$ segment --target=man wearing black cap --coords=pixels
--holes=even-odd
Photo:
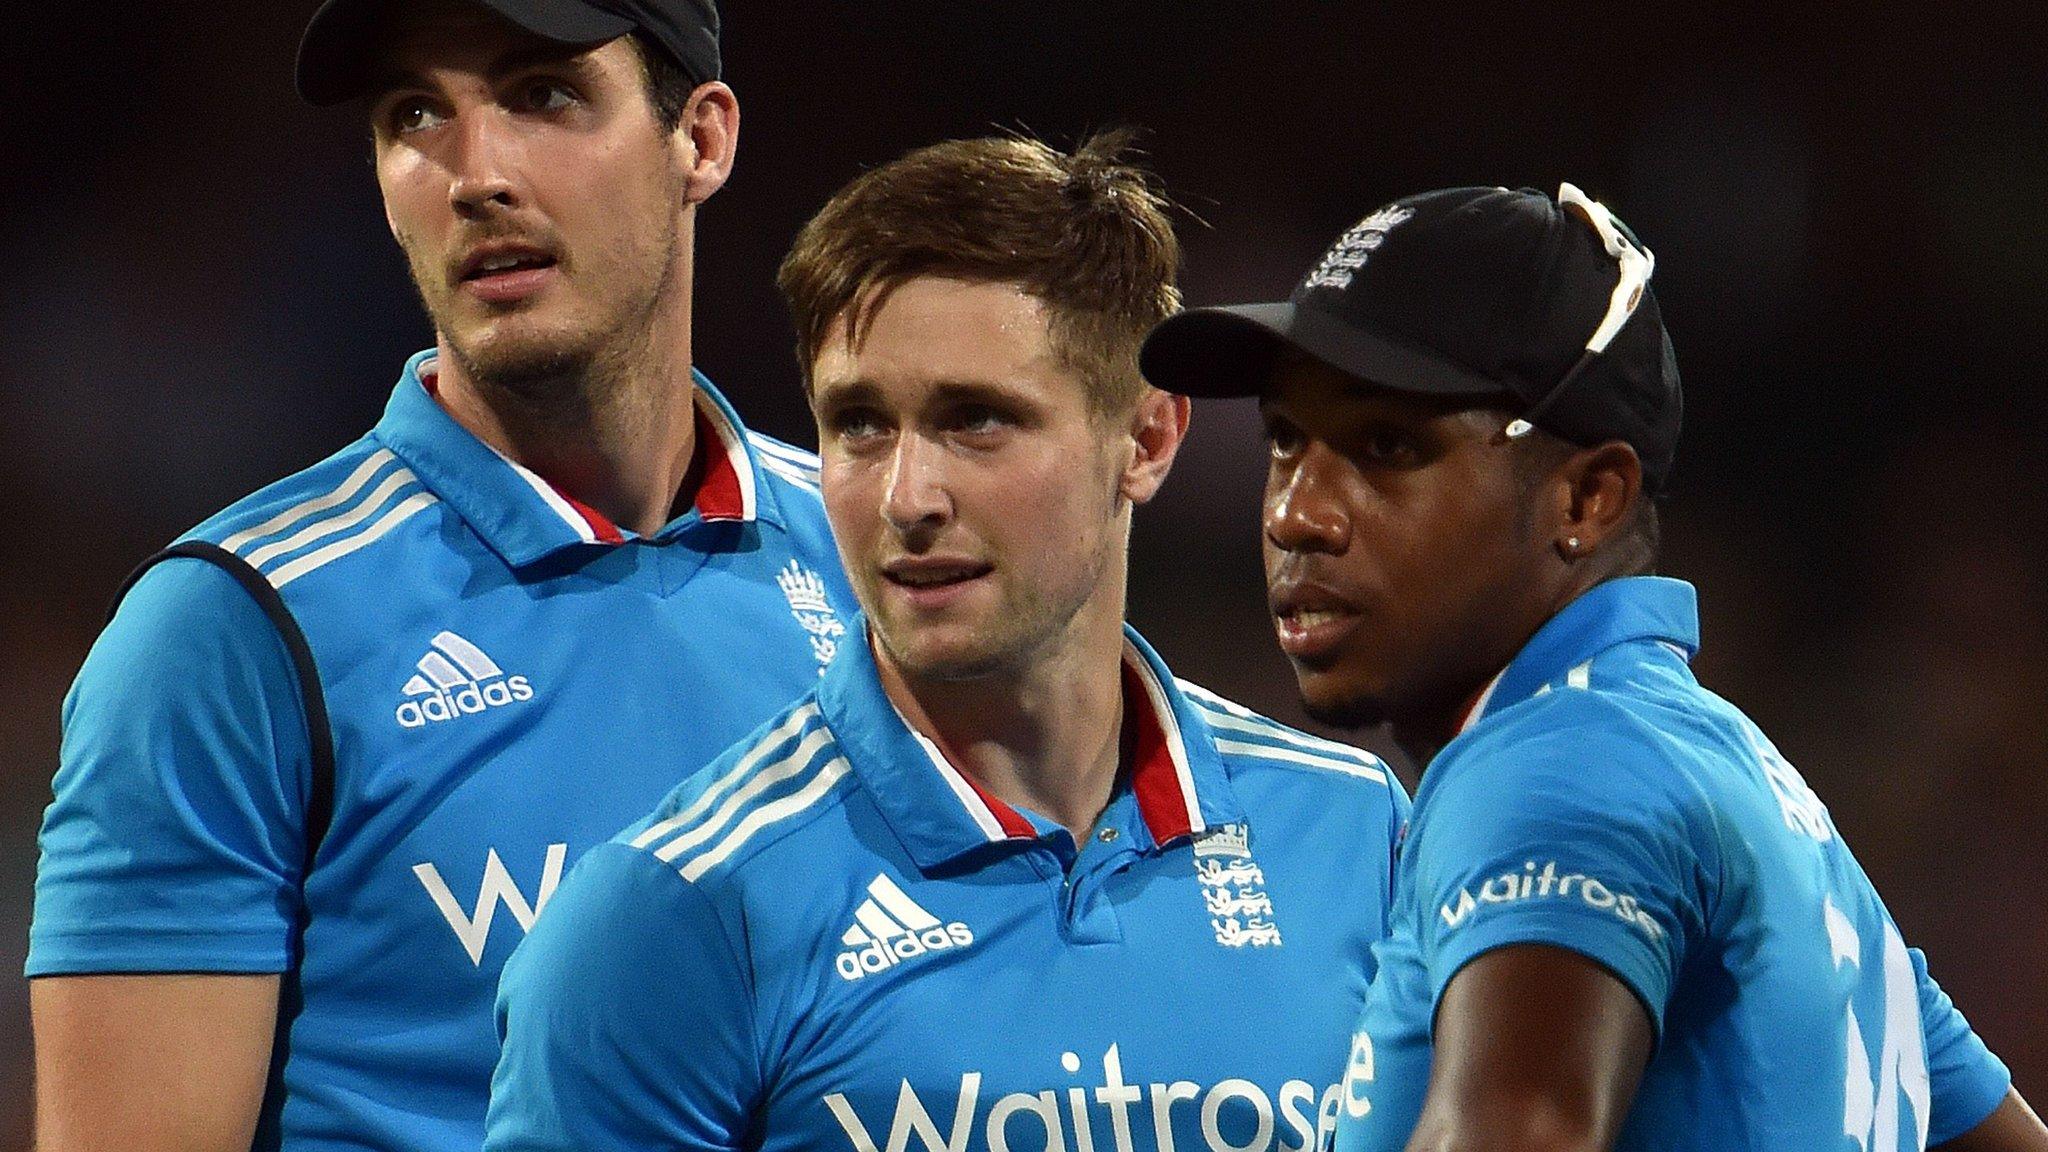
[[[707,761],[814,684],[842,639],[851,605],[818,497],[815,457],[749,432],[690,360],[694,212],[725,180],[735,152],[738,106],[719,76],[717,16],[709,0],[326,0],[305,32],[297,82],[312,103],[366,102],[382,204],[437,333],[435,346],[411,358],[378,427],[331,459],[230,506],[144,566],[66,699],[62,761],[45,823],[29,963],[37,1047],[39,1145],[46,1149],[375,1148],[465,1152],[479,1147],[495,1051],[491,1004],[498,973],[574,858],[650,808],[673,782],[676,764]]]
[[[1567,183],[1556,195],[1478,187],[1423,193],[1381,208],[1338,239],[1286,303],[1191,310],[1149,336],[1142,367],[1154,385],[1197,395],[1258,395],[1271,449],[1263,528],[1272,615],[1310,713],[1337,725],[1382,723],[1426,771],[1397,867],[1391,928],[1352,1048],[1336,1142],[1338,1152],[1459,1149],[1925,1149],[2048,1150],[2046,1130],[1898,932],[1814,793],[1748,718],[1698,685],[1687,666],[1699,638],[1693,588],[1655,575],[1657,496],[1670,479],[1680,413],[1679,375],[1651,286],[1652,254],[1603,208]]]

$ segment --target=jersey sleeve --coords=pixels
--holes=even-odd
[[[304,847],[303,812],[310,779],[310,754],[296,672],[273,622],[228,573],[195,558],[160,563],[137,582],[89,655],[64,703],[60,763],[43,823],[27,975],[124,972],[279,972],[289,968]]]
[[[1703,853],[1711,856],[1681,797],[1671,791],[1673,774],[1658,771],[1649,745],[1590,701],[1586,706],[1551,708],[1545,718],[1471,747],[1430,771],[1444,773],[1410,845],[1421,907],[1419,938],[1433,1005],[1459,970],[1483,953],[1514,944],[1543,944],[1578,952],[1615,975],[1643,1002],[1658,1036],[1687,940],[1697,938],[1704,918],[1697,878]]]
[[[700,889],[646,852],[613,842],[593,849],[574,867],[503,971],[498,992],[497,1021],[502,1047],[492,1086],[485,1145],[487,1152],[567,1152],[601,1148],[660,1148],[699,1152],[734,1152],[741,1147],[761,1082],[749,974],[716,909]]]
[[[2011,1073],[1978,1037],[1951,1000],[1930,975],[1924,956],[1918,949],[1908,949],[1916,975],[1930,1081],[1929,1146],[1937,1145],[1966,1134],[1991,1115],[2011,1087]]]

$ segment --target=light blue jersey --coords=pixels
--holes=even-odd
[[[783,1152],[1295,1152],[1328,1145],[1349,1032],[1370,973],[1369,945],[1383,934],[1392,845],[1408,805],[1395,780],[1370,754],[1301,734],[1173,679],[1133,631],[1124,654],[1125,731],[1133,766],[1087,841],[984,793],[902,720],[884,693],[865,643],[851,644],[812,696],[685,783],[647,821],[587,855],[507,968],[498,1006],[505,1051],[494,1084],[487,1148],[495,1152],[616,1148]]]
[[[238,503],[191,533],[239,555],[276,589],[309,644],[331,726],[336,768],[331,823],[309,872],[303,866],[312,770],[306,710],[280,631],[225,570],[198,559],[170,559],[143,576],[95,647],[65,704],[62,761],[45,824],[27,973],[186,972],[287,973],[281,1065],[263,1113],[257,1146],[473,1152],[479,1146],[496,1043],[490,1012],[499,969],[576,857],[645,812],[673,785],[679,765],[703,764],[816,684],[852,613],[815,486],[815,462],[790,447],[747,434],[722,398],[699,378],[697,503],[649,539],[625,533],[464,432],[432,398],[433,363],[422,353],[408,367],[379,426],[335,457]]]
[[[1897,1152],[1951,1139],[1978,1125],[2004,1097],[2010,1078],[1927,974],[1923,956],[1908,947],[1819,800],[1752,722],[1697,684],[1686,664],[1699,643],[1693,588],[1675,580],[1631,577],[1591,589],[1542,628],[1481,699],[1465,729],[1427,768],[1397,871],[1392,923],[1348,1066],[1337,1152],[1399,1152],[1417,1121],[1430,1075],[1430,1026],[1439,995],[1462,966],[1491,949],[1528,942],[1571,949],[1603,965],[1641,998],[1656,1031],[1656,1048],[1615,1147],[1623,1152],[1773,1149]]]

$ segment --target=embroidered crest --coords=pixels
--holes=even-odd
[[[847,630],[828,601],[823,580],[793,558],[777,576],[777,582],[784,594],[794,618],[806,633],[821,674],[837,653],[839,643]]]
[[[1203,898],[1218,943],[1228,947],[1279,946],[1282,942],[1262,872],[1251,856],[1248,825],[1239,823],[1221,827],[1194,843],[1194,863]]]
[[[1372,252],[1382,245],[1388,232],[1412,217],[1413,210],[1389,204],[1377,210],[1339,237],[1304,282],[1303,287],[1309,289],[1329,287],[1341,290],[1349,286],[1357,269],[1364,266]]]

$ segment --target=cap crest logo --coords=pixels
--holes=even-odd
[[[1413,216],[1413,209],[1389,204],[1377,210],[1339,237],[1303,282],[1303,289],[1328,288],[1343,289],[1349,287],[1356,271],[1366,263],[1371,253],[1383,243],[1387,233]]]

